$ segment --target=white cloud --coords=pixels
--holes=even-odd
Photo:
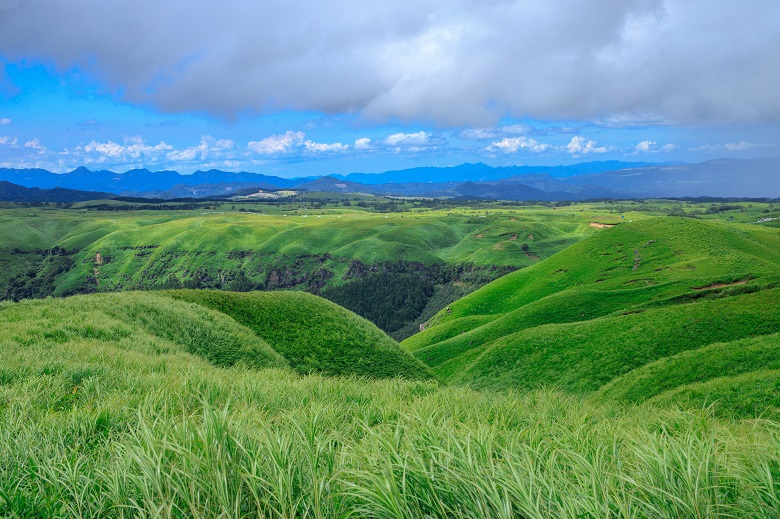
[[[234,140],[224,139],[217,140],[210,136],[202,136],[198,145],[186,148],[183,150],[175,150],[168,153],[167,158],[173,161],[180,162],[198,160],[204,160],[225,158],[224,156],[237,149]]]
[[[48,150],[41,142],[38,138],[33,138],[25,143],[24,146],[35,150],[40,154],[44,154]]]
[[[354,144],[354,148],[360,150],[364,150],[371,149],[371,144],[372,140],[367,137],[362,137],[355,140]]]
[[[317,143],[310,140],[305,140],[304,144],[306,151],[315,152],[335,152],[346,151],[350,146],[340,143],[324,144],[326,143]]]
[[[11,118],[3,117],[1,118],[0,119],[0,126],[5,125],[10,125],[12,122]]]
[[[597,142],[592,140],[588,140],[584,137],[580,136],[574,136],[571,140],[565,147],[566,150],[573,155],[587,154],[592,153],[605,153],[613,149],[611,147],[603,146],[599,146]]]
[[[274,134],[258,141],[250,141],[246,146],[252,151],[261,155],[282,155],[290,153],[298,149],[302,149],[307,152],[317,153],[336,152],[340,152],[348,150],[350,146],[339,142],[333,143],[319,143],[305,138],[305,133],[300,131],[295,132],[291,131],[287,131],[283,134],[279,135]]]
[[[626,150],[627,153],[630,153],[635,155],[641,153],[657,153],[661,152],[670,153],[678,150],[679,148],[676,144],[670,143],[659,145],[656,141],[650,140],[644,140],[635,145],[632,149]]]
[[[621,114],[615,114],[595,120],[595,124],[611,128],[624,128],[650,126],[665,126],[672,123],[662,116],[656,114],[646,113],[636,114],[638,113],[625,113]]]
[[[506,153],[516,153],[519,149],[535,152],[543,152],[552,149],[551,145],[537,142],[536,140],[524,137],[506,137],[501,140],[493,143],[484,149],[491,151],[502,151]]]
[[[16,147],[18,141],[16,137],[5,136],[1,136],[3,137],[0,137],[0,145],[3,145],[12,147]]]
[[[261,155],[282,154],[288,153],[294,148],[303,144],[305,136],[303,132],[286,131],[283,135],[272,135],[258,141],[250,141],[247,145],[249,149]]]
[[[656,145],[656,141],[645,140],[635,145],[635,150],[638,152],[649,152],[655,149]]]
[[[112,141],[101,143],[93,140],[83,148],[86,153],[92,153],[94,152],[105,155],[109,157],[116,158],[120,157],[126,149],[121,145]]]
[[[162,141],[155,145],[148,145],[141,136],[125,136],[122,144],[113,141],[101,142],[94,140],[83,146],[79,146],[71,150],[66,150],[65,154],[70,155],[85,164],[94,163],[114,163],[119,164],[135,162],[143,159],[149,162],[154,162],[172,150],[172,146]]]
[[[137,167],[172,167],[180,171],[186,171],[191,167],[239,167],[247,162],[248,152],[246,148],[239,148],[232,139],[217,139],[205,134],[196,145],[179,149],[163,141],[153,144],[147,143],[142,136],[125,136],[121,142],[110,140],[103,141],[93,140],[85,144],[59,150],[49,150],[37,139],[32,139],[25,143],[26,153],[14,158],[14,167],[42,167],[55,171],[65,171],[81,165],[89,166],[96,164],[104,168],[117,168],[121,171]],[[0,137],[0,145],[16,146],[16,138]],[[0,160],[6,158],[0,155]]]
[[[430,140],[430,134],[424,131],[420,131],[415,133],[395,133],[385,138],[384,143],[391,146],[413,146],[415,147],[424,146],[428,144]]]

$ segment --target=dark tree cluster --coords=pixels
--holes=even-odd
[[[24,257],[28,260],[32,260],[23,272],[18,272],[10,276],[7,283],[0,287],[0,299],[18,301],[22,299],[41,298],[49,296],[54,292],[56,278],[70,270],[74,263],[71,256],[73,252],[57,246],[50,250],[22,251],[15,249],[11,254]]]
[[[416,262],[399,261],[368,265],[356,260],[352,260],[346,273],[342,278],[346,283],[324,289],[320,295],[351,310],[374,323],[388,333],[407,327],[420,316],[432,300],[437,289],[456,282],[473,289],[483,285],[516,269],[512,267],[494,266],[477,266],[468,263],[452,264],[436,264],[428,265]]]

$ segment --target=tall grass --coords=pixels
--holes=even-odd
[[[106,294],[90,298],[0,305],[0,517],[77,517],[162,518],[209,517],[323,518],[330,517],[406,518],[536,517],[777,517],[780,510],[780,423],[769,420],[739,421],[716,415],[712,408],[687,410],[645,404],[633,406],[605,405],[558,390],[496,393],[442,385],[430,380],[339,378],[297,374],[291,369],[258,368],[252,362],[217,362],[205,349],[214,334],[232,332],[213,345],[217,352],[262,351],[247,329],[228,325],[227,316],[157,294]],[[167,312],[142,312],[157,299]],[[201,319],[203,326],[189,323],[188,317]]]
[[[15,351],[27,365],[4,363],[5,382],[0,388],[0,515],[14,517],[264,517],[273,518],[374,517],[378,518],[443,517],[776,517],[780,507],[780,424],[768,421],[727,421],[709,412],[645,407],[604,407],[556,391],[492,394],[461,388],[442,388],[431,382],[379,381],[297,376],[288,371],[214,368],[201,359],[172,355],[163,374],[136,352],[126,352],[108,361],[105,370],[81,379],[69,406],[52,406],[63,389],[58,378],[70,377],[78,357],[66,357],[54,347],[47,360],[37,351]],[[57,375],[43,369],[54,362],[62,368]]]

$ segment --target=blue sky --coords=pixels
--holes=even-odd
[[[772,1],[717,2],[657,0],[575,2],[571,1],[399,2],[383,6],[346,0],[297,6],[270,2],[237,1],[224,8],[208,2],[102,2],[91,0],[25,2],[9,0],[0,8],[0,167],[40,167],[63,173],[82,165],[121,172],[132,168],[173,169],[186,173],[209,168],[262,172],[286,177],[356,172],[376,172],[424,165],[443,166],[464,163],[549,165],[601,160],[696,162],[721,157],[777,156],[780,139],[780,4]]]

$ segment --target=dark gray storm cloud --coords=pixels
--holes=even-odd
[[[160,0],[0,0],[0,54],[10,61],[39,59],[65,69],[77,64],[131,102],[150,104],[169,112],[207,111],[227,118],[238,113],[298,109],[335,113],[356,112],[367,118],[430,121],[443,125],[488,125],[505,116],[557,120],[666,121],[672,123],[778,122],[780,115],[780,5],[777,0],[515,0],[395,0],[391,2],[332,0],[325,2]]]

